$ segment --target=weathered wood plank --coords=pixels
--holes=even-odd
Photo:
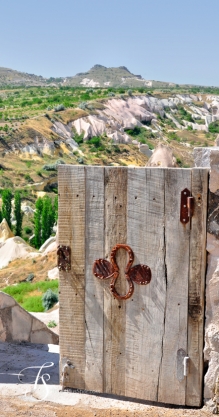
[[[190,228],[190,224],[183,225],[180,221],[180,213],[181,191],[186,188],[191,189],[191,169],[165,169],[165,238],[166,252],[165,256],[167,293],[165,315],[165,325],[163,339],[163,354],[160,369],[158,401],[172,404],[185,405],[186,377],[181,382],[177,378],[177,350],[182,349],[187,353],[187,327],[188,305],[188,286],[189,264],[189,250]]]
[[[103,324],[104,308],[103,304],[104,298],[102,282],[93,276],[92,269],[93,264],[96,259],[104,258],[104,238],[105,234],[104,223],[104,168],[100,167],[86,167],[86,229],[85,233],[86,239],[86,270],[85,307],[86,340],[85,344],[86,356],[85,379],[85,389],[99,392],[103,392]]]
[[[126,301],[119,301],[113,297],[109,290],[109,280],[105,283],[104,300],[104,392],[109,393],[113,393],[119,395],[124,395],[125,391],[125,328],[126,306]],[[105,170],[105,255],[106,259],[110,260],[110,254],[113,247],[119,243],[126,243],[127,236],[126,225],[127,189],[127,168],[111,168],[107,167]],[[120,277],[117,281],[116,288],[119,293],[124,294],[127,288],[124,276],[124,269],[127,261],[127,257],[124,250],[120,250],[117,254],[117,259],[121,272]]]
[[[143,286],[134,284],[134,294],[126,303],[126,395],[135,398],[145,399],[153,401],[157,400],[159,369],[162,352],[162,337],[164,329],[164,315],[166,291],[164,252],[164,170],[151,168],[128,168],[127,238],[127,242],[134,251],[135,259],[134,264],[146,264],[151,268],[152,274],[152,278],[150,284]]]
[[[197,406],[201,406],[202,400],[203,368],[204,312],[204,297],[205,279],[206,257],[206,222],[208,179],[208,169],[194,168],[192,171],[192,194],[195,199],[195,209],[191,224],[190,249],[190,262],[189,285],[189,305],[188,328],[188,356],[190,357],[189,368],[189,373],[187,378],[186,395],[186,405]]]
[[[84,294],[85,278],[85,241],[84,237],[85,229],[85,174],[84,167],[74,167],[60,164],[59,169],[59,231],[59,244],[71,246],[71,268],[70,272],[60,272],[60,364],[63,358],[68,358],[76,368],[70,373],[69,387],[85,388],[85,336],[84,313],[84,304],[85,298]]]

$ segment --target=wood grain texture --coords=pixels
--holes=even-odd
[[[96,259],[104,258],[104,238],[105,234],[104,223],[104,168],[100,167],[86,167],[86,229],[85,233],[86,239],[86,260],[85,313],[86,337],[85,347],[86,353],[85,382],[85,389],[99,392],[103,392],[103,336],[104,302],[103,286],[100,280],[94,277],[92,270],[92,265]]]
[[[142,263],[151,267],[152,277],[150,284],[143,286],[134,284],[134,294],[126,303],[126,395],[131,397],[150,400],[157,401],[157,394],[160,362],[162,355],[162,337],[164,330],[164,316],[166,293],[164,254],[164,169],[142,168],[128,168],[128,175],[127,227],[127,242],[134,251],[135,259],[134,264]]]
[[[185,188],[191,189],[191,169],[165,169],[165,241],[166,251],[165,255],[166,271],[166,286],[167,290],[165,316],[165,325],[163,337],[163,354],[160,366],[158,401],[172,404],[185,405],[186,377],[180,382],[177,378],[177,350],[182,349],[187,353],[187,328],[188,306],[188,292],[189,258],[190,225],[180,223],[180,213],[181,191]]]
[[[194,213],[191,224],[190,247],[190,259],[189,282],[189,298],[188,333],[188,356],[190,357],[189,368],[189,373],[187,378],[186,395],[186,405],[193,406],[201,406],[202,402],[203,368],[203,351],[204,329],[204,298],[205,280],[206,258],[206,229],[208,178],[208,169],[194,168],[192,171],[192,194],[195,199],[195,206]]]
[[[113,297],[109,289],[109,282],[102,283],[105,285],[104,298],[104,392],[109,393],[113,393],[119,395],[125,395],[125,329],[126,307],[126,300],[119,301]],[[110,261],[110,254],[113,247],[119,243],[126,243],[127,238],[126,221],[127,191],[127,168],[113,168],[105,167],[105,258]],[[127,260],[127,256],[124,250],[117,251],[117,261],[121,272],[116,284],[117,291],[121,294],[126,293],[127,287],[124,272]]]
[[[181,169],[102,167],[84,167],[61,165],[59,169],[59,243],[71,247],[71,272],[60,272],[60,363],[69,358],[75,367],[70,376],[69,387],[179,405],[200,406],[202,395],[203,364],[202,360],[203,338],[206,219],[208,175],[206,169]],[[151,282],[147,285],[134,284],[134,292],[131,298],[119,301],[113,297],[110,291],[110,280],[100,280],[93,275],[92,268],[94,261],[101,258],[109,261],[112,248],[118,243],[130,245],[135,255],[134,265],[141,264],[148,265],[151,269],[152,275]],[[181,191],[185,188],[191,190],[195,200],[195,210],[191,225],[180,223],[180,213]],[[120,269],[120,275],[115,288],[121,296],[127,293],[128,287],[124,273],[128,257],[125,249],[119,249],[116,259]],[[190,371],[188,377],[180,381],[177,378],[177,353],[181,348],[190,356]]]
[[[59,221],[58,225],[59,231],[59,243],[71,247],[71,271],[67,272],[60,271],[60,364],[62,357],[66,357],[71,361],[75,367],[74,372],[71,373],[71,377],[69,383],[69,387],[85,389],[85,336],[84,313],[84,306],[85,298],[84,294],[85,282],[85,241],[84,237],[85,229],[85,172],[84,167],[75,167],[63,165],[59,167],[59,184]]]

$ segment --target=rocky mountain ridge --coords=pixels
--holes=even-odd
[[[77,74],[73,76],[61,77],[53,77],[47,78],[2,67],[0,67],[0,86],[53,86],[76,86],[99,87],[153,87],[151,86],[160,87],[172,87],[177,84],[172,83],[148,80],[143,79],[141,75],[133,75],[125,66],[115,67],[110,67],[108,68],[102,65],[96,64],[91,69],[86,72]]]

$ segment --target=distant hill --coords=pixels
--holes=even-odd
[[[79,73],[73,76],[54,78],[55,77],[46,78],[32,74],[30,74],[6,68],[0,67],[0,86],[33,86],[54,85],[75,86],[98,87],[131,87],[129,88],[138,87],[162,87],[175,86],[175,84],[171,83],[147,80],[143,79],[141,75],[132,74],[125,66],[115,67],[107,67],[100,65],[95,65],[88,71],[83,73]]]
[[[63,82],[63,78],[44,78],[44,77],[26,73],[2,67],[0,67],[0,86],[40,86],[47,85],[53,83],[55,84]]]
[[[1,86],[8,85],[24,85],[22,86],[29,85],[42,85],[46,83],[45,79],[41,76],[37,76],[33,74],[29,74],[6,68],[0,67],[0,84]]]
[[[68,77],[63,81],[68,85],[76,86],[78,85],[90,87],[108,87],[106,86],[115,87],[139,87],[149,85],[151,86],[151,82],[143,79],[141,75],[135,75],[130,72],[127,68],[123,66],[117,67],[107,67],[100,65],[94,65],[90,70],[84,73],[79,73],[72,77]]]

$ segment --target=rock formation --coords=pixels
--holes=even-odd
[[[4,242],[9,238],[14,237],[14,235],[10,228],[9,227],[7,222],[4,218],[0,224],[0,242]]]
[[[205,400],[212,404],[216,387],[216,381],[219,375],[219,296],[218,292],[219,282],[219,171],[218,167],[219,163],[219,150],[216,146],[211,148],[194,148],[194,156],[195,166],[210,167],[209,190],[208,212],[207,227],[207,247],[206,247],[208,255],[206,283],[206,310],[205,333],[204,359],[206,364],[207,371],[205,375],[204,394]]]
[[[26,342],[48,344],[59,344],[59,337],[49,329],[48,329],[46,325],[38,319],[34,317],[20,306],[12,297],[7,294],[0,292],[0,341],[5,342]]]
[[[0,243],[0,269],[5,267],[12,261],[19,258],[25,258],[29,257],[33,258],[39,256],[40,254],[37,250],[28,245],[21,237],[17,236],[13,237],[9,237],[5,242]]]
[[[154,151],[147,164],[147,166],[154,167],[175,167],[177,166],[175,157],[173,155],[172,149],[164,144],[160,143],[156,148]]]

